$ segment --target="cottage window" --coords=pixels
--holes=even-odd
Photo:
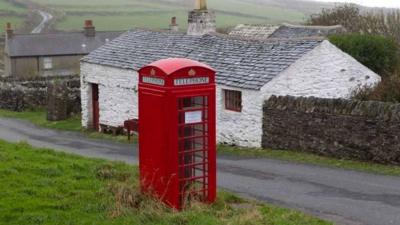
[[[44,69],[48,70],[53,68],[53,65],[52,58],[48,57],[44,58],[43,61]]]
[[[225,100],[225,109],[233,111],[240,112],[242,111],[242,95],[241,91],[228,90],[224,90]]]

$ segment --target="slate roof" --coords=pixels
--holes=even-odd
[[[292,38],[313,37],[325,37],[334,34],[343,33],[345,32],[345,28],[339,25],[337,26],[299,26],[287,24],[283,24],[285,25],[280,26],[275,32],[270,35],[270,38]]]
[[[279,27],[280,26],[270,25],[255,25],[243,24],[239,24],[230,31],[229,34],[230,36],[237,37],[255,39],[268,39]]]
[[[46,56],[69,55],[85,55],[105,44],[107,39],[111,41],[123,33],[119,31],[111,32],[105,32],[97,31],[95,37],[86,37],[83,32],[71,32],[47,34],[17,34],[10,39],[7,40],[7,51],[10,57]]]
[[[182,33],[166,32],[160,32],[136,29],[125,33],[109,43],[101,47],[82,59],[83,62],[103,65],[120,68],[138,70],[142,67],[154,61],[166,58],[187,58],[199,61],[209,65],[217,70],[217,83],[220,84],[238,88],[258,90],[305,54],[320,44],[322,40],[296,40],[274,41],[262,41],[233,39],[226,36],[215,35],[191,36]]]
[[[302,26],[298,25],[284,24],[280,26],[266,25],[254,25],[240,24],[231,30],[229,34],[231,36],[244,38],[249,39],[255,39],[262,40],[274,38],[285,39],[299,38],[314,37],[325,37],[332,34],[342,33],[345,32],[344,27],[340,26]]]

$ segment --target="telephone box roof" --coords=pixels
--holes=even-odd
[[[195,67],[200,67],[208,69],[215,72],[212,68],[204,64],[190,59],[182,58],[169,58],[167,59],[162,59],[152,63],[145,67],[156,67],[163,71],[166,75],[169,75],[186,68]]]

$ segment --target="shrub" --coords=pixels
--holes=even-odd
[[[396,75],[391,77],[390,77],[383,79],[383,80],[380,84],[375,87],[361,87],[353,92],[353,98],[359,100],[366,101],[370,100],[377,101],[400,103],[400,75]]]
[[[377,35],[360,34],[352,33],[354,34],[334,35],[329,37],[330,41],[342,50],[347,53],[372,70],[377,73],[384,77],[386,77],[395,72],[396,69],[399,64],[398,46],[392,39],[385,37]]]

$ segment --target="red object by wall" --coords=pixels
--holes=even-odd
[[[215,71],[207,65],[188,59],[165,59],[153,63],[139,70],[139,145],[140,177],[142,191],[152,194],[158,197],[168,205],[177,209],[181,209],[192,200],[210,203],[214,202],[216,197],[216,126],[215,87]]]

